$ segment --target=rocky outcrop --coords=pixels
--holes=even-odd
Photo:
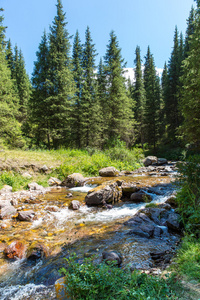
[[[119,175],[119,171],[114,167],[108,167],[104,168],[103,167],[100,171],[99,169],[99,175],[102,177],[115,177]]]
[[[97,206],[98,205],[105,205],[105,203],[113,203],[117,202],[121,199],[122,195],[122,191],[121,186],[122,183],[123,182],[115,180],[117,181],[109,181],[89,191],[86,197],[85,196],[85,201],[87,205]]]
[[[151,238],[155,237],[166,236],[168,235],[168,231],[179,232],[180,234],[181,228],[179,220],[179,215],[172,210],[167,204],[166,204],[159,206],[156,208],[145,208],[139,211],[135,216],[124,223],[124,225],[131,227],[131,231],[128,233],[138,235],[142,237]]]
[[[65,186],[70,188],[75,187],[83,186],[84,184],[87,179],[88,178],[84,178],[82,174],[78,173],[74,173],[70,175],[61,183],[61,186]]]
[[[19,258],[20,259],[25,258],[26,249],[27,249],[26,245],[23,242],[19,241],[13,241],[9,246],[5,248],[4,253],[7,258],[11,259],[15,259]]]

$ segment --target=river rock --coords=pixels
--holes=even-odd
[[[28,249],[27,258],[28,260],[32,260],[34,261],[40,259],[42,259],[48,257],[49,253],[49,250],[45,245],[41,244],[33,244],[35,245],[30,245],[32,246]]]
[[[158,158],[157,161],[157,165],[161,166],[162,165],[168,164],[168,163],[167,159],[163,158]]]
[[[32,177],[33,176],[29,173],[28,172],[24,172],[22,175],[24,178],[31,179]]]
[[[11,205],[7,205],[9,206],[5,206],[0,209],[0,217],[1,221],[2,219],[6,219],[10,218],[15,215],[17,214],[17,210]]]
[[[74,210],[79,210],[80,206],[80,202],[77,200],[72,200],[69,205],[68,208]]]
[[[67,281],[66,277],[64,277],[57,279],[55,283],[56,299],[59,300],[64,300],[71,299],[69,295],[66,291],[66,287]]]
[[[43,165],[40,169],[43,173],[44,171],[44,173],[48,171],[48,167],[45,165]]]
[[[138,192],[139,190],[139,189],[135,183],[127,182],[123,182],[122,185],[122,192],[123,196],[128,197],[130,197],[132,193]]]
[[[25,257],[26,249],[27,249],[26,245],[23,242],[19,241],[13,241],[9,246],[5,248],[4,252],[6,257],[10,259],[14,259],[18,258],[21,259]]]
[[[110,263],[108,262],[112,263],[117,264],[115,265],[120,266],[122,262],[122,255],[119,253],[115,251],[107,251],[102,253],[102,257],[103,261],[107,262],[105,263]]]
[[[57,186],[61,185],[62,182],[60,182],[62,181],[54,177],[50,177],[50,179],[48,181],[49,186]]]
[[[177,213],[173,212],[171,213],[170,213],[166,221],[166,224],[167,226],[170,230],[180,232],[181,228],[180,223],[180,217]]]
[[[144,166],[147,167],[153,164],[156,164],[157,162],[157,157],[155,156],[147,156],[143,161]]]
[[[35,217],[35,212],[32,210],[29,210],[25,211],[21,211],[18,213],[18,217],[20,221],[29,221],[27,222],[33,221],[34,215]]]
[[[119,175],[119,171],[114,167],[108,167],[104,168],[103,167],[100,171],[99,169],[99,175],[102,177],[115,177]]]
[[[130,199],[132,201],[136,203],[141,202],[150,202],[152,201],[152,197],[144,192],[145,191],[140,191],[138,192],[132,193]]]
[[[46,210],[50,212],[55,212],[59,211],[59,207],[55,206],[48,206],[47,205]]]
[[[0,195],[5,194],[11,193],[12,191],[12,187],[8,185],[4,185],[4,186],[0,191]]]
[[[121,199],[122,195],[121,182],[115,181],[109,181],[89,191],[85,199],[87,205],[95,205],[93,206],[100,205],[105,205],[105,203],[113,203],[117,202]]]
[[[84,178],[82,174],[78,173],[74,173],[70,175],[60,184],[63,186],[70,187],[68,188],[75,187],[83,186],[86,180],[86,178]]]
[[[43,191],[44,189],[44,187],[40,185],[35,182],[31,182],[33,183],[29,183],[28,186],[29,190],[31,191],[35,191],[35,190],[39,191]]]
[[[173,208],[177,207],[177,200],[175,195],[173,195],[167,199],[166,202],[167,203],[173,207],[175,207]]]
[[[9,200],[0,200],[0,209],[6,206],[10,206],[11,205],[11,201]]]

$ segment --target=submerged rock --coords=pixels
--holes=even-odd
[[[119,175],[119,171],[114,167],[108,167],[104,168],[103,167],[100,171],[99,169],[99,175],[103,177],[115,177]]]
[[[103,262],[104,260],[106,263],[110,263],[108,262],[112,263],[117,264],[115,265],[120,266],[122,263],[122,255],[119,253],[115,251],[106,251],[108,252],[103,252],[102,255]]]
[[[89,191],[85,199],[87,205],[105,205],[105,203],[113,203],[117,202],[121,199],[122,195],[121,182],[115,181],[109,181]]]
[[[25,255],[27,248],[25,244],[23,242],[19,241],[16,241],[12,242],[9,246],[5,248],[4,253],[7,258],[12,259],[17,259],[17,258],[21,259],[25,257]]]
[[[45,245],[41,244],[34,244],[36,245],[32,245],[28,250],[27,258],[28,260],[32,260],[34,261],[40,259],[46,258],[49,254],[49,250],[48,249]]]
[[[132,192],[130,199],[132,201],[136,203],[141,202],[145,202],[147,203],[152,201],[152,197],[144,192],[145,191],[141,191],[133,193]]]
[[[60,184],[63,186],[69,187],[70,188],[74,187],[83,186],[85,182],[87,179],[88,178],[84,178],[82,174],[78,173],[74,173],[70,175]]]

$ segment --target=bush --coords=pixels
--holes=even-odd
[[[165,280],[158,277],[148,276],[135,270],[132,274],[129,270],[123,270],[113,266],[114,265],[107,265],[104,263],[98,264],[94,264],[91,258],[89,259],[84,259],[83,264],[78,264],[76,255],[66,260],[68,263],[67,269],[63,268],[60,270],[66,277],[66,292],[70,295],[71,299],[82,300],[99,300],[104,299],[111,300],[118,299],[123,300],[127,299],[144,300],[144,299],[153,300],[177,299],[175,289],[176,285],[173,276],[169,277]]]
[[[200,181],[200,155],[196,155],[189,158],[187,162],[183,162],[178,164],[178,168],[180,175],[177,181],[177,185],[180,189],[177,194],[178,211],[180,214],[186,231],[193,234],[200,235]]]

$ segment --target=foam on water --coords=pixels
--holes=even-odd
[[[68,189],[71,191],[81,192],[84,193],[88,193],[88,191],[89,191],[96,187],[98,185],[89,185],[85,184],[84,186],[80,187],[75,187]]]
[[[27,299],[30,295],[34,295],[34,294],[37,290],[46,289],[46,286],[42,285],[36,285],[32,283],[22,286],[20,285],[11,286],[7,286],[3,288],[0,288],[0,294],[1,300],[5,300],[9,299],[10,300],[14,300]]]

